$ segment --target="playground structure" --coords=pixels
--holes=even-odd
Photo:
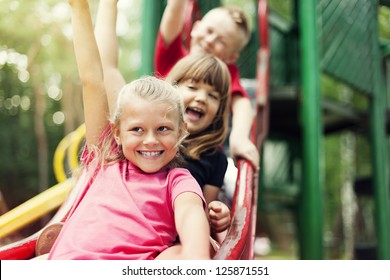
[[[295,216],[300,259],[324,259],[323,230],[324,219],[323,206],[324,171],[322,164],[324,158],[322,140],[327,136],[346,131],[367,137],[370,145],[372,171],[363,188],[370,188],[375,206],[374,218],[376,239],[375,248],[375,259],[390,259],[389,155],[389,121],[389,100],[390,44],[379,39],[377,23],[377,5],[390,6],[390,1],[362,1],[319,0],[315,1],[291,0],[291,21],[269,11],[266,0],[253,1],[257,11],[252,39],[242,54],[238,63],[244,85],[253,96],[257,114],[253,129],[253,138],[262,155],[260,174],[256,174],[246,160],[238,161],[239,171],[232,209],[232,226],[215,259],[253,259],[253,245],[258,214],[284,207],[283,202],[264,199],[272,192],[274,197],[288,196],[292,202],[292,209]],[[74,134],[67,136],[59,146],[56,161],[55,171],[62,197],[56,205],[50,207],[42,202],[53,201],[51,196],[46,193],[37,198],[42,209],[50,210],[61,205],[51,222],[64,219],[77,189],[71,190],[61,184],[75,184],[69,181],[67,170],[74,170],[78,164],[77,157],[82,141],[82,126]],[[154,43],[165,1],[144,0],[141,74],[153,74]],[[322,75],[329,76],[357,90],[368,105],[363,109],[348,105],[328,96],[321,81]],[[23,240],[0,248],[0,259],[28,259],[34,256],[34,245],[39,232]],[[3,226],[4,219],[9,217],[10,232],[27,223],[21,217],[31,216],[37,210],[6,213],[0,217],[0,238],[9,232]],[[267,161],[264,157],[265,142],[282,143],[284,151],[274,155],[285,168],[279,168],[278,172],[267,167]],[[220,4],[216,1],[199,0],[193,2],[187,18],[195,17]]]

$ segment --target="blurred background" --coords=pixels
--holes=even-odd
[[[67,1],[51,0],[0,0],[0,203],[0,215],[56,184],[53,169],[53,158],[55,149],[63,137],[76,129],[83,121],[80,86],[73,51],[69,9]],[[371,174],[370,148],[366,138],[350,132],[346,131],[325,138],[323,148],[325,177],[323,202],[324,206],[324,235],[325,259],[348,259],[352,257],[354,240],[358,238],[364,241],[375,239],[372,198],[356,197],[353,188],[353,178]],[[143,0],[120,0],[119,5],[118,25],[117,29],[120,47],[120,67],[128,81],[137,77],[141,66],[142,6]],[[259,221],[262,233],[268,238],[270,245],[261,258],[297,258],[297,237],[294,217],[289,208],[289,195],[277,211],[260,212]],[[327,95],[345,104],[353,104],[357,107],[368,108],[367,100],[359,97],[356,90],[326,75],[321,75],[321,86]],[[285,145],[274,139],[266,142],[264,150],[265,173],[286,168],[284,160],[274,155],[284,154]],[[293,1],[268,0],[268,4],[271,12],[284,20],[279,24],[293,24]],[[385,40],[390,40],[390,8],[382,6],[378,12],[379,37]],[[11,236],[0,240],[1,245],[28,235],[42,227],[49,217],[33,223]],[[222,3],[242,6],[252,20],[254,17],[254,0],[223,1]],[[362,203],[364,207],[361,216],[364,221],[364,234],[356,237],[356,211]],[[268,185],[276,184],[274,180],[275,176],[265,176]],[[98,1],[90,1],[94,15]]]

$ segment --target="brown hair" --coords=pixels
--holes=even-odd
[[[230,74],[226,65],[223,61],[212,55],[196,53],[188,55],[177,62],[168,75],[167,80],[176,85],[191,80],[197,83],[201,82],[211,86],[220,94],[220,104],[218,110],[214,119],[210,126],[203,131],[193,135],[189,135],[184,141],[185,153],[192,158],[199,159],[200,155],[205,152],[212,152],[216,150],[220,144],[222,144],[226,137],[228,128],[228,122],[230,95]]]

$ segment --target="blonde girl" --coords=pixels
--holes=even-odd
[[[182,115],[181,101],[176,90],[168,83],[153,77],[145,77],[126,85],[119,94],[116,105],[112,111],[112,123],[108,119],[109,112],[103,72],[93,30],[88,0],[68,0],[71,10],[75,52],[80,78],[82,83],[86,130],[86,151],[84,155],[85,168],[91,177],[90,185],[72,214],[65,223],[49,255],[48,259],[153,259],[158,258],[209,259],[209,226],[204,210],[203,196],[199,186],[187,170],[169,166],[179,153],[179,146],[186,133]],[[174,246],[175,250],[165,250],[174,244],[178,235],[181,241],[180,245]]]

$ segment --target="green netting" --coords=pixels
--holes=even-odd
[[[318,0],[319,45],[320,55],[320,64],[321,70],[347,83],[356,88],[369,93],[373,93],[374,81],[373,49],[376,38],[372,37],[375,32],[376,17],[375,17],[376,1],[368,0]]]

